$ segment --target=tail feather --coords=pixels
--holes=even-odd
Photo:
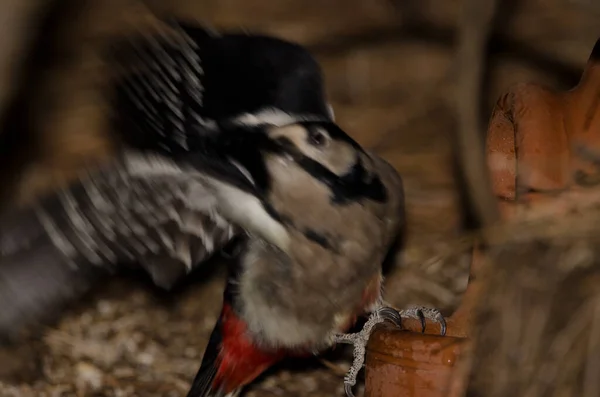
[[[190,390],[187,395],[189,397],[227,397],[224,393],[213,390],[213,383],[216,376],[219,365],[219,351],[222,345],[222,336],[221,332],[222,322],[222,317],[219,318],[212,332],[202,360],[201,366],[194,379]]]

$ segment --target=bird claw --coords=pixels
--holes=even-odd
[[[422,307],[417,307],[398,311],[399,316],[409,318],[420,320],[422,328],[421,332],[424,333],[426,328],[426,318],[432,321],[440,324],[440,334],[445,337],[446,331],[446,322],[444,317],[438,309]]]
[[[334,342],[339,343],[351,344],[354,346],[353,355],[353,363],[348,372],[344,378],[344,388],[347,397],[354,397],[352,389],[355,386],[358,373],[362,368],[364,363],[367,343],[374,328],[377,324],[387,321],[394,323],[396,326],[401,327],[402,317],[414,318],[420,320],[422,325],[422,332],[425,332],[426,320],[424,319],[429,319],[440,324],[441,328],[441,335],[445,335],[446,331],[446,323],[444,317],[437,309],[417,307],[398,311],[390,307],[381,307],[372,312],[361,331],[351,334],[338,334],[334,336]]]
[[[353,385],[354,387],[355,381],[354,384],[346,383],[346,380],[344,383],[344,389],[347,397],[355,397],[353,393],[352,389]]]

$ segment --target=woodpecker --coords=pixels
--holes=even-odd
[[[118,141],[129,147],[142,148],[172,156],[203,148],[206,135],[217,134],[227,130],[226,124],[237,125],[252,125],[263,122],[280,124],[296,120],[334,121],[333,107],[328,103],[324,87],[323,74],[319,64],[305,48],[295,43],[268,36],[245,33],[226,32],[222,33],[178,19],[158,17],[159,27],[156,31],[126,36],[109,46],[105,59],[116,71],[115,83],[108,97]],[[225,257],[232,256],[226,248],[235,249],[237,245],[231,244],[220,251]]]
[[[159,285],[167,287],[242,230],[246,240],[228,282],[222,314],[215,329],[189,396],[231,396],[282,357],[317,353],[339,341],[365,342],[340,335],[352,325],[357,317],[373,309],[380,319],[381,263],[403,219],[403,197],[401,179],[392,166],[364,150],[334,123],[301,121],[279,126],[267,125],[229,127],[225,141],[219,136],[210,152],[191,153],[176,160],[158,154],[129,151],[105,167],[82,175],[78,182],[36,204],[5,215],[0,221],[0,303],[5,309],[0,315],[0,333],[10,332],[21,322],[39,319],[75,297],[122,262],[141,263]],[[181,236],[197,238],[197,249],[177,244]],[[162,263],[159,258],[179,259],[184,266],[174,267],[172,260]]]
[[[119,83],[115,102],[127,117],[123,118],[126,131],[136,131],[135,143],[147,136],[152,143],[159,142],[166,153],[176,153],[199,144],[191,141],[191,137],[205,136],[214,133],[228,135],[232,125],[250,130],[258,125],[272,123],[287,129],[295,145],[310,151],[304,140],[312,140],[316,148],[319,141],[346,143],[326,151],[325,157],[300,160],[304,186],[290,173],[289,166],[280,178],[264,178],[273,188],[285,192],[310,192],[314,200],[321,194],[320,206],[291,198],[274,200],[285,203],[275,217],[298,234],[292,240],[299,251],[271,250],[264,240],[249,240],[244,246],[225,293],[222,315],[215,329],[189,396],[233,395],[265,369],[283,357],[294,352],[318,351],[330,344],[334,330],[342,331],[355,320],[353,316],[378,306],[377,314],[367,322],[364,333],[351,336],[339,336],[337,342],[357,344],[355,363],[346,380],[346,390],[349,395],[362,361],[364,344],[372,326],[384,317],[398,321],[394,311],[380,306],[381,263],[390,243],[392,233],[402,222],[403,201],[401,180],[388,164],[372,154],[368,154],[334,123],[333,110],[326,100],[320,67],[308,51],[296,44],[269,37],[246,34],[220,34],[195,26],[170,20],[172,32],[127,39],[112,52],[113,58],[125,73]],[[296,282],[304,277],[306,290],[285,286],[289,291],[303,294],[314,288],[319,292],[313,299],[292,295],[275,297],[298,311],[290,313],[287,322],[268,301],[250,305],[261,292],[261,285],[268,291],[285,291],[272,263],[291,263],[291,267],[310,270],[310,261],[317,261],[317,257],[324,260],[321,283],[305,275],[285,281]],[[333,276],[325,277],[330,273],[341,277],[356,278],[343,286],[349,298],[363,297],[363,301],[344,306],[350,317],[325,309],[311,322],[301,317],[325,302],[344,301],[343,293],[333,297],[327,294],[343,285]],[[333,171],[321,162],[328,156],[341,158],[357,156],[357,168],[351,170],[348,159]],[[444,322],[437,311],[415,309],[401,314],[424,320],[425,316]],[[338,244],[362,245],[362,251],[350,259],[340,252]],[[253,269],[265,263],[262,277],[254,276]],[[372,177],[380,183],[369,187],[362,179]],[[370,229],[375,229],[370,240],[361,234]],[[239,292],[241,285],[248,286],[249,292]],[[311,192],[311,186],[318,186],[322,191]],[[296,333],[298,340],[284,339]],[[371,171],[365,172],[364,163],[369,163]],[[173,136],[180,142],[173,147]],[[298,121],[318,124],[293,124]],[[351,218],[357,221],[356,227],[352,227]],[[351,230],[342,238],[344,228]],[[333,318],[342,323],[330,324]]]
[[[121,150],[112,154],[116,160],[93,177],[106,189],[121,190],[136,176],[118,180],[130,156],[123,154],[143,150],[173,158],[195,152],[212,159],[204,136],[209,132],[222,131],[219,125],[226,121],[233,125],[267,119],[275,120],[316,119],[330,120],[333,116],[325,97],[320,67],[311,55],[301,46],[271,37],[240,34],[218,34],[200,27],[178,21],[168,23],[155,35],[139,35],[112,46],[107,61],[122,72],[108,90],[107,102],[114,111],[114,135],[107,139],[116,141]],[[157,284],[169,289],[193,264],[201,262],[215,251],[230,246],[234,227],[222,227],[204,216],[196,216],[191,210],[184,208],[179,197],[170,197],[179,212],[164,227],[168,230],[182,228],[201,230],[199,236],[178,235],[169,251],[145,256],[143,262]],[[12,223],[5,219],[4,230],[18,230],[20,221]],[[215,241],[203,241],[206,237],[204,228],[215,228],[208,235]],[[61,293],[68,297],[72,286],[66,285]],[[168,275],[162,264],[171,261]],[[175,96],[180,107],[173,107],[171,101]],[[40,314],[50,315],[52,311],[41,308]],[[149,201],[159,198],[146,191]],[[204,243],[209,245],[209,252],[203,252]],[[18,308],[15,304],[14,311],[28,313]],[[58,208],[61,204],[46,204]],[[44,269],[50,273],[50,265]],[[75,181],[75,186],[83,182]],[[85,279],[80,285],[86,285]]]
[[[264,370],[284,357],[317,353],[337,342],[355,344],[355,362],[345,382],[348,395],[362,364],[365,343],[373,325],[385,318],[398,322],[402,316],[427,317],[444,323],[437,310],[396,311],[384,307],[381,298],[381,263],[403,219],[402,179],[388,163],[363,149],[333,122],[333,114],[324,96],[318,66],[311,58],[280,57],[286,48],[299,55],[304,49],[267,37],[214,35],[199,28],[177,24],[175,38],[148,37],[126,43],[141,67],[118,82],[114,99],[119,137],[124,144],[112,161],[99,169],[83,170],[79,179],[41,201],[0,218],[0,304],[8,308],[0,316],[0,333],[9,334],[21,324],[47,317],[122,264],[141,265],[159,286],[168,288],[237,236],[244,238],[226,287],[223,309],[189,396],[234,396]],[[374,311],[363,332],[353,335],[343,334],[360,315]],[[234,57],[246,46],[253,49],[244,57]],[[228,85],[238,70],[243,76],[238,82]],[[282,59],[293,59],[285,67],[277,63]],[[242,61],[263,66],[248,69]]]
[[[269,204],[269,213],[294,233],[293,244],[298,250],[291,253],[259,239],[247,239],[232,271],[224,297],[224,306],[189,396],[233,395],[268,367],[287,355],[321,350],[332,342],[355,343],[355,362],[345,381],[348,396],[362,365],[364,345],[373,326],[384,318],[399,322],[398,313],[382,306],[380,299],[381,263],[394,234],[403,222],[403,196],[401,179],[389,164],[372,154],[368,154],[334,123],[333,109],[326,99],[320,65],[302,46],[275,38],[248,34],[219,33],[179,21],[168,20],[172,32],[128,38],[113,49],[112,58],[124,73],[117,86],[115,102],[124,126],[137,145],[146,138],[153,148],[172,155],[202,145],[198,140],[215,133],[243,142],[240,136],[260,125],[276,125],[291,148],[307,150],[298,161],[297,169],[304,178],[291,176],[290,167],[272,169],[287,170],[278,178],[263,176],[261,185],[280,192],[283,197]],[[334,331],[341,332],[353,323],[357,315],[376,308],[376,312],[359,335],[334,335]],[[428,317],[443,324],[443,318],[435,309],[404,310],[400,315],[421,318]],[[343,314],[330,307],[311,320],[303,317],[324,302],[337,302],[347,310]],[[302,273],[317,257],[324,260],[321,282]],[[271,304],[264,291],[283,291],[275,300],[288,303],[278,310],[283,313],[296,307],[287,320]],[[272,263],[288,263],[300,276],[281,280],[288,275]],[[358,251],[346,257],[340,251],[339,244],[352,246]],[[315,150],[320,141],[337,143],[323,153]],[[321,198],[318,206],[311,204],[302,193]],[[321,293],[309,299],[303,295],[312,288]],[[367,239],[362,233],[370,229],[378,239]],[[253,270],[262,266],[254,263],[266,263],[258,277]],[[347,294],[330,295],[332,291],[340,288]],[[251,304],[259,295],[263,295],[261,303]],[[344,285],[340,279],[345,277],[352,279]],[[298,340],[284,339],[296,333]],[[294,284],[302,281],[306,290]],[[247,292],[240,292],[240,286],[247,286]],[[360,303],[347,301],[361,297]],[[351,230],[344,236],[344,227]],[[332,162],[326,165],[328,155]]]
[[[379,158],[365,152],[334,123],[299,123],[278,128],[270,135],[287,147],[283,155],[266,154],[267,169],[271,169],[269,197],[273,213],[285,226],[291,242],[285,250],[261,240],[250,238],[238,257],[227,284],[221,316],[213,331],[199,371],[188,396],[233,396],[266,369],[286,356],[309,355],[327,348],[337,341],[338,334],[347,330],[361,314],[377,308],[380,303],[381,263],[403,219],[403,197],[401,179],[391,166]]]

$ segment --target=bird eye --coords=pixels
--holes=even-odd
[[[310,129],[308,132],[308,139],[309,143],[313,145],[318,147],[323,146],[326,144],[327,140],[327,136],[319,129]]]

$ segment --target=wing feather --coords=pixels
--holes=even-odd
[[[219,125],[227,121],[251,119],[270,124],[277,120],[315,119],[332,121],[332,111],[326,97],[321,68],[313,56],[303,47],[294,43],[267,36],[229,33],[219,35],[209,31],[203,26],[172,20],[169,27],[144,34],[126,36],[110,46],[106,57],[111,66],[118,71],[110,101],[115,111],[115,121],[121,138],[133,147],[146,146],[154,150],[175,154],[199,149],[205,137],[217,135],[221,132]]]
[[[68,303],[92,286],[102,275],[109,275],[123,265],[140,265],[149,273],[157,285],[168,288],[191,270],[227,244],[242,230],[222,214],[213,188],[206,181],[212,178],[195,167],[186,167],[159,156],[129,152],[102,168],[89,171],[68,187],[46,197],[33,205],[9,212],[0,217],[0,308],[0,335],[8,336],[23,324],[52,317]]]

